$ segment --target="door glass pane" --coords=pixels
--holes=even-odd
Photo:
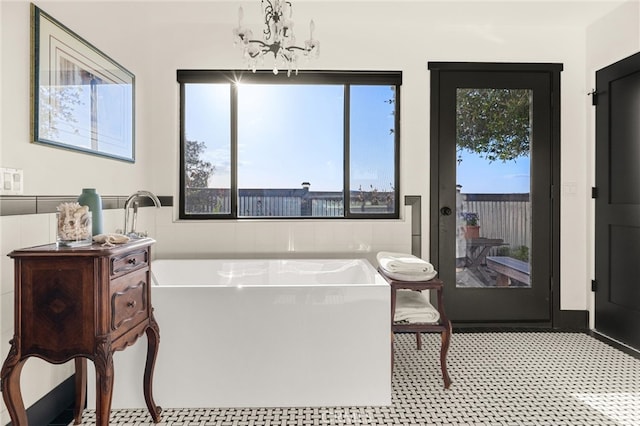
[[[456,200],[457,222],[456,249],[456,287],[485,287],[530,288],[531,230],[530,170],[531,165],[532,91],[527,89],[492,89],[458,88],[457,92],[456,131],[457,166],[456,170],[457,188]]]

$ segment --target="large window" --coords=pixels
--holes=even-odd
[[[395,218],[399,217],[398,161],[399,155],[399,90],[401,83],[401,72],[302,72],[290,78],[268,72],[247,73],[224,71],[180,70],[178,74],[181,100],[181,155],[180,218],[185,219],[245,218],[265,217],[280,218]]]

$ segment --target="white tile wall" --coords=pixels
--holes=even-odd
[[[224,221],[175,221],[173,207],[165,207],[160,209],[140,209],[145,222],[149,224],[150,234],[157,242],[154,249],[155,257],[162,258],[181,257],[203,257],[220,255],[229,256],[235,254],[241,255],[280,254],[294,253],[298,255],[312,256],[316,254],[338,253],[369,257],[381,250],[411,252],[411,223],[406,219],[394,220],[360,221],[336,220],[262,220]],[[410,217],[411,206],[407,206],[402,217]]]
[[[124,225],[124,220],[123,215],[124,209],[112,209],[103,211],[103,233],[112,233],[116,231],[116,229],[122,229]]]
[[[16,242],[20,242],[20,216],[5,216],[0,219],[0,233],[2,237],[0,240],[0,267],[1,271],[0,280],[0,294],[4,294],[13,291],[13,262],[10,258],[6,256],[9,252],[16,248]],[[6,330],[3,322],[2,331]],[[12,323],[8,325],[12,328]]]

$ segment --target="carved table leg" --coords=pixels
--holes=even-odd
[[[14,426],[28,426],[28,421],[20,389],[20,375],[26,359],[20,359],[17,342],[15,337],[10,341],[11,347],[9,353],[0,372],[1,388],[6,406]]]
[[[160,422],[161,407],[157,406],[153,397],[153,375],[157,356],[160,337],[159,332],[159,327],[152,313],[150,320],[150,325],[146,330],[148,345],[146,362],[144,374],[144,394],[147,407],[155,423]]]
[[[112,399],[114,367],[113,362],[113,355],[111,347],[111,339],[110,335],[98,336],[97,349],[94,360],[96,375],[96,426],[108,426],[109,422],[111,403]]]
[[[452,327],[451,322],[447,320],[445,325],[446,327],[445,331],[442,332],[441,337],[441,350],[440,357],[441,369],[443,377],[445,389],[449,389],[452,382],[448,373],[446,361],[447,353],[449,348],[452,331]]]
[[[74,410],[74,424],[78,425],[82,423],[82,416],[86,401],[87,371],[87,362],[86,358],[80,357],[74,358],[75,366],[75,394],[76,392]]]

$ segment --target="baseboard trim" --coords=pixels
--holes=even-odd
[[[461,322],[453,321],[453,327],[454,331],[484,330],[491,331],[508,331],[522,329],[549,331],[564,331],[589,332],[589,311],[568,310],[564,310],[555,312],[552,321],[511,321],[489,322]]]
[[[49,425],[63,412],[70,406],[74,405],[75,399],[75,385],[74,376],[71,376],[56,387],[27,409],[28,423],[32,425]],[[12,426],[12,421],[6,425]]]
[[[554,313],[553,323],[553,327],[557,329],[568,330],[585,331],[585,332],[589,330],[589,311],[571,310],[561,310]]]
[[[549,322],[452,322],[453,332],[468,332],[472,333],[477,332],[500,332],[523,331],[554,331]]]
[[[607,344],[632,356],[637,359],[640,359],[640,348],[635,348],[624,343],[616,340],[606,335],[601,333],[596,330],[590,330],[589,333],[591,336]]]

